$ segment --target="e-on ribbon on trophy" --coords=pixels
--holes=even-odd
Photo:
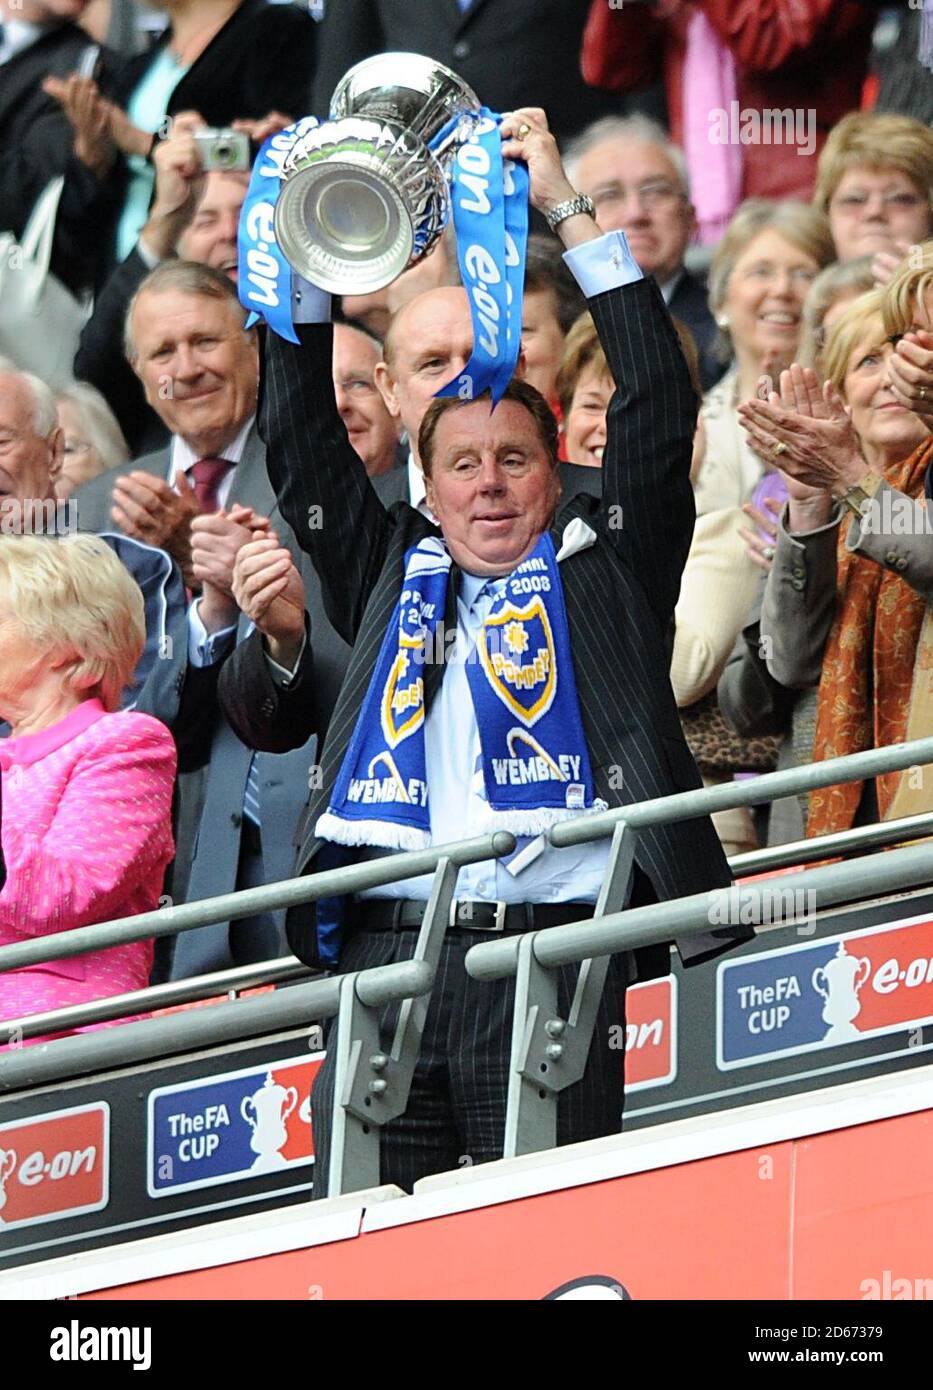
[[[522,306],[528,231],[529,172],[522,163],[503,160],[499,124],[503,118],[483,106],[469,138],[459,148],[452,168],[451,195],[461,277],[469,298],[473,330],[473,353],[463,372],[435,394],[439,396],[457,396],[469,400],[489,390],[496,405],[513,377],[520,350]]]
[[[291,317],[292,270],[277,244],[274,227],[274,212],[284,175],[283,168],[288,155],[304,134],[319,124],[318,117],[308,116],[267,138],[254,164],[249,187],[241,212],[238,229],[238,293],[241,304],[251,312],[246,326],[251,328],[260,317],[280,336],[293,343],[298,343]]]

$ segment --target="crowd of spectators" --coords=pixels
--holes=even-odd
[[[257,423],[262,341],[237,299],[237,228],[249,174],[204,169],[198,132],[233,127],[257,144],[309,110],[323,115],[336,81],[351,64],[382,50],[423,51],[457,69],[491,108],[543,107],[559,139],[570,183],[592,198],[602,231],[622,230],[641,269],[656,280],[684,348],[699,407],[691,476],[698,516],[671,634],[671,682],[689,746],[706,785],[933,733],[933,545],[926,499],[933,497],[933,73],[914,52],[920,25],[904,5],[897,61],[870,57],[878,7],[860,0],[635,0],[621,7],[598,0],[454,0],[419,7],[396,0],[344,0],[311,8],[262,0],[161,0],[159,37],[142,40],[130,0],[0,0],[0,246],[10,278],[43,190],[61,181],[47,271],[83,308],[70,379],[41,378],[42,343],[6,333],[0,372],[0,659],[3,887],[0,893],[0,944],[149,909],[165,894],[180,903],[290,877],[310,783],[352,651],[324,608],[321,581],[277,504]],[[473,348],[470,312],[450,231],[426,260],[380,294],[347,297],[335,307],[333,390],[349,439],[385,508],[404,501],[429,516],[418,431],[437,390],[464,369]],[[545,397],[559,423],[562,492],[598,494],[614,378],[585,297],[541,221],[529,237],[519,371]],[[273,957],[286,951],[282,914],[266,913],[156,943],[0,975],[0,1014],[5,1018]],[[893,775],[713,818],[727,854],[933,808],[931,779]],[[66,536],[29,536],[37,510]]]

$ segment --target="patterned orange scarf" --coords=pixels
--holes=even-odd
[[[838,533],[836,613],[824,655],[818,698],[814,762],[903,741],[907,735],[918,650],[926,611],[926,600],[899,576],[865,556],[850,551],[845,543],[849,528],[848,512],[840,524]],[[850,783],[816,790],[810,796],[807,836],[811,837],[851,828],[863,791],[863,783]],[[913,499],[923,497],[924,477],[933,454],[933,440],[928,440],[904,461],[885,471],[887,483]],[[893,772],[876,778],[879,819],[886,819],[905,774]],[[924,732],[933,733],[933,723]]]

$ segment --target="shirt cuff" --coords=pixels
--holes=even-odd
[[[294,324],[325,324],[331,322],[331,295],[300,276],[297,272],[292,271],[292,320]]]
[[[152,270],[162,263],[161,258],[150,248],[141,234],[137,241],[136,249],[140,258],[148,270]]]
[[[263,646],[264,657],[276,684],[286,688],[291,684],[297,673],[307,645],[307,633],[302,638],[301,645],[292,670],[287,669],[275,661]]]
[[[605,234],[601,237],[583,243],[564,252],[563,258],[585,296],[591,298],[597,295],[643,279],[644,275],[631,253],[625,233],[619,229]]]
[[[188,663],[195,668],[204,668],[214,664],[223,657],[234,643],[236,634],[236,626],[230,626],[212,634],[208,634],[200,617],[199,610],[200,598],[191,603],[188,614]]]

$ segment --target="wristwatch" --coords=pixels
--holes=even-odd
[[[562,201],[544,215],[551,231],[555,231],[562,222],[572,216],[580,214],[586,214],[594,218],[596,214],[595,204],[589,196],[584,194],[578,194],[573,198]]]
[[[846,488],[838,499],[856,515],[861,518],[867,514],[871,507],[874,496],[882,480],[879,475],[870,472],[856,483]]]

